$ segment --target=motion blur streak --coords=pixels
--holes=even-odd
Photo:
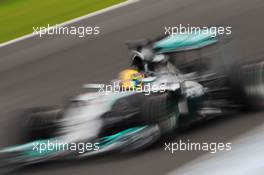
[[[264,130],[264,125],[262,125],[247,133],[240,136],[233,141],[233,150],[227,153],[221,153],[216,156],[209,155],[205,155],[195,160],[188,163],[181,168],[170,173],[167,175],[174,175],[178,174],[185,175],[192,175],[194,171],[196,175],[211,175],[215,170],[214,175],[223,175],[221,174],[230,175],[241,175],[248,174],[261,175],[263,171],[264,166],[263,165],[264,158],[263,157],[264,152],[263,150],[264,138],[263,134]]]
[[[223,57],[229,55],[233,60],[226,59],[226,63],[242,58],[253,58],[262,52],[264,43],[262,39],[264,34],[263,13],[264,2],[260,0],[224,0],[220,1],[214,0],[143,0],[135,4],[88,19],[79,22],[78,25],[94,25],[101,26],[103,30],[101,35],[97,37],[89,37],[82,40],[57,36],[53,38],[49,37],[41,40],[37,38],[31,38],[22,42],[11,45],[0,49],[0,104],[0,146],[3,147],[14,143],[16,133],[19,128],[19,123],[14,121],[14,117],[6,117],[9,112],[19,108],[30,107],[35,105],[50,104],[57,104],[63,96],[74,93],[78,90],[81,84],[98,81],[104,82],[114,77],[128,63],[127,58],[128,53],[124,44],[125,41],[137,38],[154,37],[158,34],[164,32],[164,26],[173,26],[180,23],[197,25],[226,24],[232,26],[233,33],[232,50],[229,54],[223,53]],[[150,174],[155,175],[166,174],[203,155],[203,152],[180,152],[172,156],[164,152],[163,148],[158,146],[150,151],[123,157],[108,157],[88,161],[53,164],[33,167],[19,172],[19,174],[83,174],[117,174]],[[231,142],[241,135],[264,123],[263,114],[252,114],[217,120],[177,136],[176,140],[185,140],[189,139],[195,142],[201,140],[205,142]],[[234,149],[241,146],[238,144]],[[241,158],[240,154],[235,156]]]

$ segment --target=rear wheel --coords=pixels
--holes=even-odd
[[[259,108],[264,106],[263,100],[264,98],[264,63],[263,59],[261,60],[255,60],[248,62],[243,62],[237,65],[235,65],[231,72],[230,81],[232,86],[234,90],[237,95],[237,99],[243,100],[243,101],[248,107],[253,108]]]

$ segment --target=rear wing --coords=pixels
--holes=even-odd
[[[202,30],[199,32],[181,33],[173,35],[170,35],[158,41],[153,44],[153,48],[156,52],[161,54],[168,53],[176,52],[193,50],[202,48],[213,44],[218,42],[218,40],[217,36],[213,34],[213,32],[210,33],[205,31],[206,30]]]

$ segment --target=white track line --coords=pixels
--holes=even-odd
[[[62,26],[64,26],[75,23],[88,18],[96,16],[103,13],[117,9],[134,3],[139,1],[141,0],[127,0],[127,1],[111,6],[88,14],[83,16],[79,17],[76,18],[62,23],[57,25],[57,27]],[[31,38],[37,35],[37,33],[31,33],[26,35],[25,35],[21,37],[8,41],[1,44],[0,43],[0,48],[14,43],[22,41],[26,39]],[[54,25],[55,26],[50,26],[52,27],[56,26]]]

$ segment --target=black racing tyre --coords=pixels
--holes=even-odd
[[[62,117],[62,111],[59,107],[53,106],[48,106],[46,107],[37,107],[25,110],[23,114],[23,116],[25,119],[25,133],[27,137],[27,140],[32,141],[30,140],[43,139],[53,137],[56,135],[57,131],[59,128],[57,121]]]
[[[144,102],[142,108],[142,112],[141,112],[143,119],[146,123],[158,123],[163,121],[169,118],[173,112],[175,112],[174,108],[175,106],[175,102],[172,94],[168,93],[157,93],[159,94],[154,94],[147,97]]]
[[[253,108],[257,108],[262,107],[264,106],[263,102],[264,96],[264,78],[263,74],[264,70],[264,59],[259,59],[261,60],[251,60],[247,62],[242,62],[238,64],[233,66],[229,78],[230,76],[230,83],[234,91],[234,94],[236,94],[237,99],[242,100],[248,107]]]

